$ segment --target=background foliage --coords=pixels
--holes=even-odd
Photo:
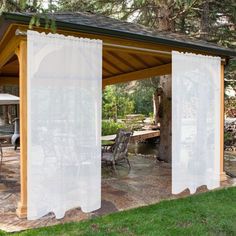
[[[116,134],[117,133],[119,129],[125,129],[127,128],[124,124],[119,122],[115,122],[112,120],[103,120],[102,123],[102,134],[103,136],[106,135]]]

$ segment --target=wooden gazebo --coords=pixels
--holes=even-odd
[[[88,13],[78,13],[55,14],[57,33],[65,35],[97,39],[103,40],[103,86],[135,80],[164,75],[171,74],[171,51],[174,50],[184,52],[190,52],[218,56],[222,57],[221,76],[221,163],[221,172],[223,177],[224,123],[224,66],[227,64],[229,59],[236,56],[236,51],[235,51],[202,41],[189,39],[182,35],[166,32],[154,32],[142,26]],[[19,85],[20,93],[20,111],[21,157],[20,161],[21,171],[21,193],[20,200],[17,211],[18,217],[25,217],[27,213],[27,110],[27,38],[24,33],[29,27],[29,23],[32,15],[25,13],[3,13],[1,17],[0,34],[0,85]],[[47,31],[44,27],[45,20],[42,18],[40,27],[34,27],[38,32]]]

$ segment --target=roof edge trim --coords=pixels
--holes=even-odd
[[[197,44],[190,42],[184,42],[179,40],[175,40],[167,39],[160,37],[144,36],[146,35],[137,34],[121,31],[102,28],[80,24],[70,23],[56,20],[57,28],[61,29],[65,29],[78,32],[89,33],[117,37],[145,42],[162,44],[163,45],[170,45],[170,46],[196,50],[207,52],[220,56],[225,57],[236,57],[236,51],[231,49],[222,49],[212,46],[205,46]],[[5,11],[2,15],[3,18],[14,23],[18,23],[29,24],[31,16],[21,15],[21,13],[17,14],[18,13],[5,13]],[[41,24],[45,23],[45,19],[41,17]]]

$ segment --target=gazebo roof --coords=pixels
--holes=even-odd
[[[194,39],[182,34],[176,33],[155,31],[137,24],[122,21],[104,16],[100,14],[93,14],[89,12],[78,12],[74,13],[55,13],[53,16],[47,15],[47,18],[55,17],[57,32],[59,34],[103,40],[103,59],[102,68],[103,86],[119,83],[121,83],[158,76],[171,74],[172,66],[172,51],[188,52],[198,54],[220,56],[223,64],[227,64],[230,58],[236,57],[236,51],[232,49],[222,47],[205,41]],[[16,55],[19,44],[22,40],[27,40],[25,33],[29,28],[29,23],[33,15],[32,13],[3,13],[0,19],[0,84],[18,84],[19,70],[19,62]],[[40,32],[50,32],[50,30],[45,28],[45,15],[40,15],[40,26],[34,26],[33,29]]]
[[[175,33],[159,31],[155,31],[141,25],[123,21],[104,16],[100,14],[95,14],[88,12],[77,12],[75,13],[57,13],[52,15],[56,20],[56,24],[59,29],[75,31],[89,33],[99,34],[118,37],[135,40],[172,46],[173,47],[179,47],[189,49],[199,50],[212,53],[220,56],[227,57],[236,57],[236,51],[232,49],[227,48],[211,43],[202,40],[198,40],[185,35],[179,33]],[[3,13],[1,22],[5,22],[5,24],[15,23],[22,24],[28,24],[32,16],[32,13]],[[1,27],[0,36],[5,32],[3,32],[4,27]],[[42,15],[42,23],[45,21]]]

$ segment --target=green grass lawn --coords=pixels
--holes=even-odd
[[[236,235],[236,187],[224,189],[201,194],[177,200],[163,201],[157,204],[122,212],[115,213],[102,217],[98,217],[94,219],[76,223],[71,223],[22,232],[16,235],[93,235],[172,235]]]

